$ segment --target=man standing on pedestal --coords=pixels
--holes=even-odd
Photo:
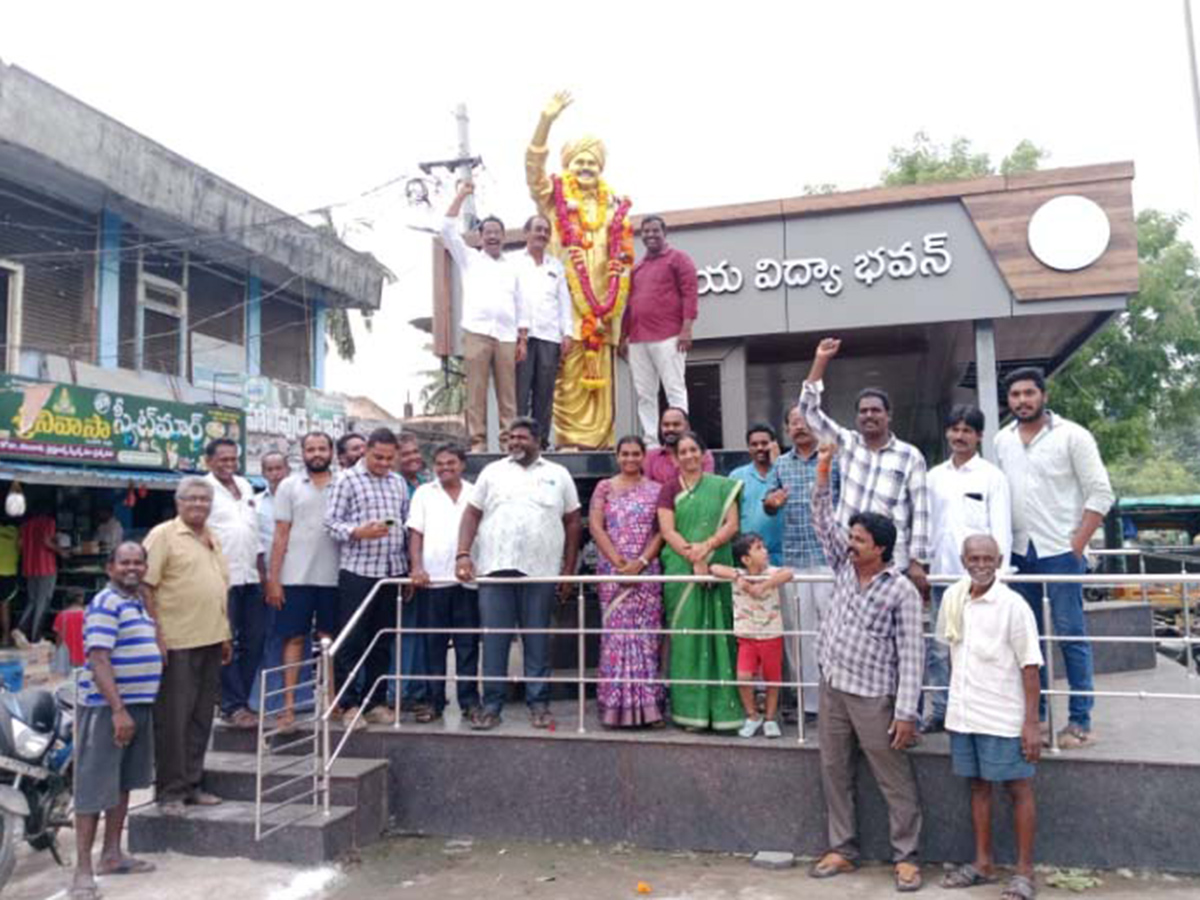
[[[556,382],[562,357],[570,353],[572,342],[572,312],[571,297],[562,263],[546,251],[552,232],[551,222],[544,216],[536,214],[525,223],[526,251],[518,258],[517,266],[520,288],[527,319],[522,325],[528,328],[528,345],[525,359],[517,364],[517,414],[522,417],[531,417],[539,423],[538,441],[541,448],[547,450]]]
[[[693,324],[698,314],[698,281],[695,264],[687,254],[666,244],[666,224],[659,216],[647,216],[641,223],[641,235],[647,254],[633,268],[630,294],[623,321],[621,346],[627,356],[638,401],[638,416],[648,445],[655,446],[659,388],[660,382],[670,405],[688,413],[688,400],[685,379],[686,354],[691,349]]]
[[[487,394],[489,373],[494,383],[500,422],[500,444],[506,446],[508,426],[516,413],[516,365],[526,357],[527,328],[518,325],[525,320],[516,268],[502,252],[505,229],[501,219],[487,216],[478,226],[482,250],[468,248],[458,231],[457,217],[466,198],[475,192],[473,184],[464,181],[447,212],[440,234],[460,273],[462,292],[462,345],[467,381],[467,428],[472,452],[486,452]]]

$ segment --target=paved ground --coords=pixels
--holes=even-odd
[[[896,897],[888,866],[870,866],[853,875],[819,883],[805,876],[801,868],[771,872],[754,867],[745,857],[711,854],[657,853],[621,846],[530,844],[411,838],[397,838],[368,849],[359,860],[337,867],[307,869],[237,860],[198,859],[171,854],[151,855],[159,870],[148,875],[106,879],[100,884],[105,897],[126,900],[208,900],[221,896],[236,896],[238,900],[356,900],[424,897],[499,900],[530,898],[581,900],[648,897],[663,900],[779,900],[802,897],[808,900],[879,900]],[[1192,900],[1200,895],[1200,879],[1129,873],[1098,873],[1104,884],[1081,895],[1043,887],[1042,898],[1082,897],[1106,900]],[[5,900],[64,900],[71,872],[57,868],[45,853],[21,859],[15,879],[4,892]],[[971,900],[999,896],[1000,888],[986,887],[969,892]],[[941,869],[931,866],[924,872],[928,883],[936,882]],[[947,896],[934,885],[924,892],[931,897]],[[650,893],[638,893],[640,882]]]

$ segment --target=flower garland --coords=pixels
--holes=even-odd
[[[570,258],[570,264],[565,267],[572,298],[585,301],[588,311],[581,322],[581,337],[585,350],[582,384],[587,389],[595,390],[605,387],[609,382],[601,368],[600,352],[611,329],[611,319],[615,310],[623,305],[628,296],[633,252],[632,227],[627,217],[632,202],[627,198],[621,200],[606,229],[607,255],[610,262],[609,282],[603,304],[596,296],[583,252],[593,248],[592,234],[603,226],[611,195],[606,183],[600,179],[597,190],[597,220],[587,219],[576,179],[571,173],[552,177],[553,197],[560,242]]]

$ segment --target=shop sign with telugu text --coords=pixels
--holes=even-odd
[[[236,409],[186,404],[59,383],[38,381],[0,374],[0,457],[63,464],[96,465],[189,472],[204,472],[204,446],[215,438],[230,438],[243,448],[245,431],[244,413]]]

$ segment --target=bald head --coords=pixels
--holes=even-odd
[[[994,581],[996,572],[1002,564],[1000,549],[997,541],[988,534],[976,534],[967,537],[963,544],[961,561],[972,581],[972,592],[977,595],[990,587]]]

